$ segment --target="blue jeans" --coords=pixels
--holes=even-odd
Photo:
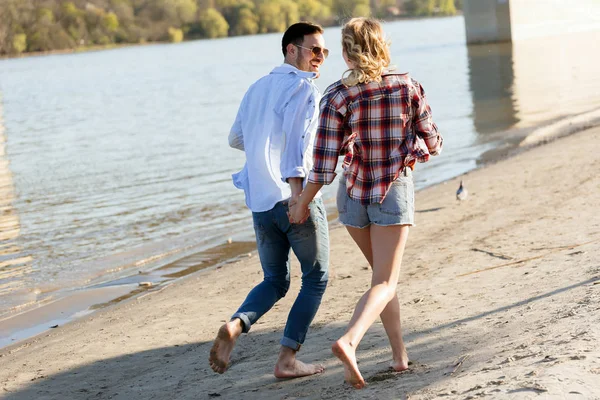
[[[304,224],[290,224],[287,214],[288,208],[287,200],[279,202],[270,211],[253,213],[253,218],[258,251],[264,274],[264,280],[252,289],[232,319],[239,318],[243,323],[243,332],[247,333],[253,324],[263,315],[272,308],[275,303],[286,295],[290,285],[290,249],[293,250],[300,263],[302,272],[302,283],[300,291],[289,313],[281,344],[298,351],[305,338],[306,334],[319,306],[328,281],[329,247],[328,223],[322,199],[318,198],[309,204],[310,216]]]

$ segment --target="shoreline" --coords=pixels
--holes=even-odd
[[[217,268],[237,261],[245,257],[252,257],[255,253],[255,242],[235,242],[218,245],[199,252],[184,252],[171,258],[167,257],[148,270],[84,287],[69,290],[50,300],[31,305],[13,314],[6,314],[0,321],[4,326],[2,331],[4,339],[0,340],[0,349],[10,346],[44,333],[56,325],[63,325],[120,302],[147,293],[159,290],[197,272]],[[484,162],[464,174],[465,175],[489,165],[504,161],[532,148],[600,124],[600,110],[594,110],[542,125],[534,129],[525,136],[517,138],[518,144],[513,144],[505,148],[492,150],[495,156],[488,158],[482,155]],[[328,210],[328,214],[330,225],[334,224],[338,217]],[[462,175],[458,175],[433,186],[442,185]],[[416,192],[424,191],[431,186],[426,186]]]
[[[38,57],[58,55],[76,54],[100,51],[120,49],[122,48],[142,46],[157,44],[168,44],[171,42],[148,42],[146,43],[130,43],[122,44],[100,45],[88,47],[81,47],[69,49],[51,50],[47,51],[27,52],[19,54],[9,55],[0,55],[0,60],[6,60],[19,59],[33,57]]]
[[[139,43],[115,43],[104,45],[97,45],[86,47],[81,47],[43,51],[29,52],[25,52],[18,54],[8,54],[0,55],[0,60],[21,59],[19,58],[36,57],[58,55],[75,54],[124,48],[129,47],[145,46],[150,45],[173,44],[185,43],[202,40],[216,40],[230,38],[235,38],[249,36],[266,35],[276,33],[281,34],[284,32],[269,32],[267,33],[258,33],[251,35],[228,36],[221,38],[195,38],[185,39],[180,42],[158,41],[154,41]],[[417,20],[439,18],[450,18],[463,16],[463,12],[458,9],[456,15],[441,15],[419,16],[401,16],[384,20],[385,23]],[[335,24],[323,26],[325,28],[333,28],[337,27],[341,28],[342,25]]]
[[[216,330],[261,277],[258,259],[252,257],[182,279],[157,291],[133,298],[53,330],[0,350],[3,366],[0,376],[6,398],[119,398],[138,399],[175,397],[188,399],[221,396],[225,398],[404,398],[419,399],[481,397],[519,398],[542,394],[547,398],[561,398],[575,392],[586,399],[600,396],[597,380],[600,369],[598,302],[600,298],[600,266],[597,262],[600,245],[600,224],[593,208],[600,194],[596,172],[600,162],[600,127],[591,128],[521,152],[506,160],[481,167],[451,180],[417,192],[417,226],[412,229],[404,259],[399,291],[407,349],[414,365],[405,373],[388,372],[390,352],[382,325],[377,321],[366,335],[358,354],[361,369],[368,382],[367,388],[358,392],[342,384],[342,367],[328,350],[332,339],[342,334],[357,299],[368,286],[370,271],[346,231],[335,226],[331,231],[332,251],[329,287],[300,356],[303,361],[324,363],[326,370],[322,375],[289,381],[273,379],[272,372],[282,328],[294,295],[287,296],[259,321],[250,334],[242,336],[232,356],[232,369],[222,376],[212,373],[206,360]],[[565,170],[555,160],[579,153],[580,143],[586,143],[590,157],[571,157],[569,167],[578,173],[565,179]],[[461,177],[470,191],[469,199],[457,204],[454,193]],[[293,260],[291,295],[300,287],[297,260]]]
[[[162,289],[199,272],[221,267],[255,255],[255,242],[242,242],[224,243],[201,251],[176,253],[171,257],[166,257],[149,269],[87,286],[68,290],[62,293],[58,293],[56,297],[28,306],[12,314],[6,314],[0,321],[4,327],[1,332],[0,350],[42,334],[57,325],[61,326],[123,301]],[[505,161],[533,148],[592,127],[600,125],[600,109],[575,115],[537,127],[524,136],[516,138],[517,145],[513,143],[504,148],[491,150],[493,157],[486,157],[485,152],[482,156],[483,161],[473,169],[445,181],[420,188],[417,193],[434,186],[444,185],[449,181],[468,174],[490,165]],[[328,208],[328,216],[331,231],[337,224],[337,214]]]

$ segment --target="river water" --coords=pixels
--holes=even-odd
[[[190,254],[195,254],[185,268],[208,262],[202,254],[245,253],[254,246],[250,215],[244,205],[243,194],[232,185],[230,176],[244,165],[243,153],[228,148],[227,135],[243,94],[250,84],[282,62],[279,33],[254,36],[123,48],[106,51],[0,60],[0,319],[80,289],[133,280],[124,277],[143,274],[144,279],[160,279],[150,271]],[[511,146],[536,126],[600,107],[600,75],[590,50],[600,43],[599,33],[585,33],[506,44],[466,46],[463,17],[387,22],[384,27],[392,43],[392,60],[400,72],[409,72],[425,87],[435,120],[446,140],[443,155],[417,167],[415,174],[417,189],[440,182],[475,168],[489,152]],[[323,90],[344,72],[338,28],[328,28],[324,35],[331,53],[316,84]],[[325,188],[325,198],[332,209],[334,188]],[[452,202],[454,188],[450,188],[448,198]],[[229,238],[234,245],[227,251]]]

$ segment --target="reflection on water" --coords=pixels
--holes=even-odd
[[[518,122],[514,103],[512,89],[514,81],[512,50],[512,43],[495,43],[482,45],[468,45],[469,73],[469,82],[471,90],[473,103],[473,120],[476,131],[480,134],[484,134],[507,130],[511,128]]]
[[[600,32],[581,33],[523,40],[512,43],[477,45],[468,46],[469,72],[469,81],[473,104],[473,120],[476,131],[483,135],[515,128],[525,128],[540,125],[559,118],[600,108],[600,76],[597,65],[600,61],[600,52],[589,51],[600,43]]]
[[[0,295],[5,295],[16,291],[25,287],[27,275],[31,272],[31,257],[22,254],[22,249],[15,243],[15,239],[19,237],[20,233],[20,224],[19,217],[13,206],[15,195],[12,175],[6,155],[6,140],[3,116],[2,96],[0,92]]]
[[[600,42],[600,31],[518,41],[513,46],[513,52],[515,80],[513,89],[517,112],[517,118],[531,126],[555,118],[600,108],[600,76],[599,72],[600,54],[597,47]]]

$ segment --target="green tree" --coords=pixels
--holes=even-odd
[[[440,0],[439,10],[440,14],[445,15],[456,15],[456,8],[454,2],[454,0]]]
[[[255,4],[250,0],[216,0],[215,5],[229,24],[230,27],[229,32],[230,35],[254,34],[258,32],[258,18],[255,14]]]
[[[77,8],[77,6],[72,2],[66,2],[61,4],[59,19],[63,28],[77,44],[85,43],[89,35],[87,29],[87,25],[85,19],[85,12]]]
[[[421,15],[433,15],[436,11],[438,9],[437,6],[438,1],[436,0],[427,0],[427,2],[421,9]]]
[[[365,16],[370,15],[370,0],[333,0],[332,5],[332,10],[334,15],[338,21],[342,21],[351,17],[358,16]]]
[[[317,0],[298,0],[298,7],[300,19],[305,20],[312,20],[318,15],[321,10],[321,3]]]
[[[298,22],[299,18],[298,5],[295,1],[289,0],[280,0],[281,14],[285,26],[282,31],[292,24]]]
[[[119,26],[119,22],[118,18],[116,14],[112,12],[108,13],[102,17],[102,24],[105,29],[109,32],[115,32],[118,30]]]
[[[299,16],[300,20],[316,21],[327,22],[331,16],[331,9],[329,5],[325,4],[325,1],[311,0],[299,0],[298,3],[298,8]]]
[[[372,10],[376,15],[379,18],[385,18],[391,15],[395,15],[389,12],[390,9],[398,7],[397,6],[397,1],[395,0],[380,0],[375,10]]]
[[[81,10],[79,10],[73,2],[64,2],[66,3],[62,3],[61,10],[64,18],[74,19],[75,18],[79,17],[81,14]]]
[[[278,0],[265,0],[259,5],[257,14],[259,18],[259,33],[276,32],[283,32],[286,28],[286,22],[281,17],[282,10],[281,7],[281,2]]]
[[[407,0],[403,5],[405,13],[409,15],[417,15],[418,13],[419,4],[419,0]]]
[[[371,14],[371,10],[369,5],[367,4],[357,4],[354,8],[352,14],[353,17],[369,17]]]
[[[35,10],[35,21],[30,25],[24,27],[27,38],[27,51],[47,51],[61,49],[71,48],[75,46],[74,40],[70,37],[60,24],[55,24],[55,16],[52,9],[45,7],[40,7]]]
[[[258,17],[248,8],[244,8],[240,10],[239,15],[237,22],[232,31],[232,35],[252,35],[258,33],[259,29],[258,21]]]
[[[143,1],[140,1],[138,7],[139,15],[145,18],[149,18],[153,21],[161,21],[179,26],[186,23],[192,22],[196,18],[197,6],[195,0],[147,0]]]
[[[55,22],[55,18],[54,14],[52,10],[48,8],[41,8],[37,10],[37,19],[39,23],[47,24],[51,24]]]
[[[134,12],[133,5],[127,0],[111,0],[110,4],[111,8],[117,16],[119,20],[123,22],[126,21],[132,21],[134,18]]]
[[[170,0],[169,3],[173,4],[178,18],[181,23],[187,23],[191,22],[196,18],[197,6],[195,0]]]
[[[225,19],[220,12],[213,8],[209,8],[200,15],[199,24],[204,34],[204,37],[211,38],[226,37],[228,33],[229,25]]]

